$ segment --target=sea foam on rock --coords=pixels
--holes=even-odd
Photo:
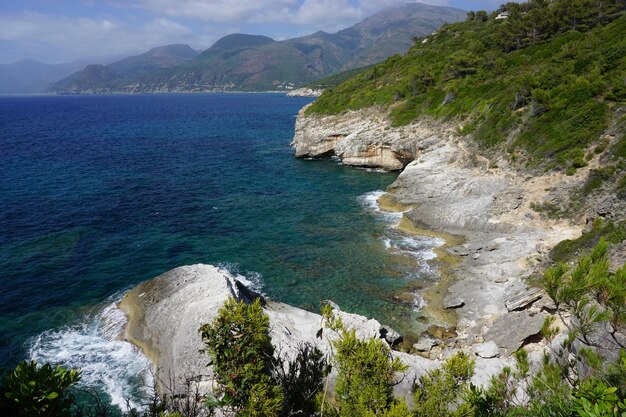
[[[126,294],[119,305],[128,316],[125,337],[143,349],[153,363],[156,383],[160,394],[177,394],[185,392],[187,381],[192,380],[199,383],[196,387],[205,392],[211,389],[212,374],[208,355],[200,351],[204,347],[199,331],[202,324],[210,323],[228,297],[249,301],[258,295],[247,288],[227,271],[208,265],[199,264],[176,268],[153,279],[140,284]],[[323,322],[320,315],[285,304],[266,300],[263,308],[270,320],[270,337],[281,357],[288,359],[295,357],[300,343],[307,343],[316,346],[328,355],[332,354],[329,341],[338,336],[332,331],[325,328],[323,340],[315,337]],[[396,394],[410,397],[412,381],[429,370],[442,364],[439,358],[432,360],[400,352],[392,351],[393,355],[409,366],[409,370],[401,383],[395,387]],[[391,329],[385,328],[376,320],[334,309],[334,314],[338,315],[348,328],[355,329],[359,338],[377,338],[394,333]],[[497,359],[485,362],[474,378],[474,383],[481,385],[487,382],[491,375],[510,363]]]
[[[125,330],[125,337],[143,349],[153,362],[155,378],[161,393],[177,393],[185,389],[188,379],[210,382],[212,378],[208,354],[200,352],[204,347],[199,331],[201,325],[212,321],[223,304],[229,297],[249,301],[258,296],[227,271],[210,265],[197,264],[173,269],[153,279],[140,284],[126,294],[120,303],[120,307],[128,316],[128,323]],[[310,343],[329,353],[329,343],[315,337],[322,324],[321,315],[280,303],[265,300],[264,311],[269,316],[272,341],[282,358],[294,358],[301,343]],[[360,338],[380,338],[382,326],[378,321],[336,310],[335,312],[349,328],[354,328]],[[332,337],[329,330],[326,335]]]

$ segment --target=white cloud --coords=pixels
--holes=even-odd
[[[170,16],[183,17],[216,22],[239,22],[254,19],[255,15],[262,13],[269,13],[276,12],[280,13],[283,9],[297,6],[297,0],[140,0],[130,3],[115,3],[122,7],[131,7],[145,9],[157,14],[164,14]]]
[[[352,2],[345,0],[140,0],[130,3],[122,3],[117,0],[110,0],[120,7],[130,7],[143,9],[158,14],[163,14],[174,17],[181,17],[216,22],[284,23],[307,26],[316,25],[320,28],[335,26],[339,24],[348,25],[355,23],[373,13],[390,6],[406,3],[408,0],[363,0]],[[420,0],[425,3],[440,5],[447,5],[450,0]]]
[[[157,18],[135,27],[109,19],[79,18],[51,16],[35,12],[22,12],[22,13],[0,15],[0,42],[8,42],[14,45],[13,49],[21,49],[25,57],[32,57],[49,62],[63,62],[88,57],[107,57],[141,53],[153,47],[173,43],[190,43],[203,48],[207,45],[198,45],[197,41],[215,41],[221,34],[217,33],[212,37],[205,34],[199,37],[194,35],[193,31],[184,25],[167,18]],[[4,61],[8,60],[0,52],[0,59]]]

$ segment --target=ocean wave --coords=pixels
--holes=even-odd
[[[382,221],[386,223],[395,224],[399,222],[402,218],[403,214],[402,212],[391,212],[383,210],[381,208],[378,201],[381,196],[385,194],[385,192],[381,190],[376,190],[357,197],[357,199],[365,209],[372,212]]]
[[[145,409],[146,400],[150,397],[153,391],[153,380],[150,361],[138,348],[127,342],[119,339],[126,321],[126,316],[117,306],[117,302],[112,302],[95,314],[85,317],[81,323],[54,330],[49,330],[35,337],[30,344],[29,357],[41,363],[48,362],[70,368],[82,370],[79,387],[97,390],[106,394],[110,399],[111,404],[125,410],[127,406],[140,410]]]
[[[266,296],[266,295],[263,291],[264,286],[262,276],[260,273],[251,271],[242,271],[239,265],[236,263],[223,262],[216,265],[219,268],[223,269],[229,273],[248,288],[261,295]]]
[[[446,242],[443,239],[425,236],[402,236],[401,238],[393,242],[391,245],[402,251],[410,254],[422,260],[426,261],[434,259],[437,255],[435,254],[434,249],[441,246]]]

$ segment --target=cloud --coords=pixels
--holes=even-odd
[[[113,3],[123,7],[129,7],[138,8],[150,11],[157,14],[164,14],[170,16],[183,17],[207,21],[222,22],[238,22],[252,20],[257,14],[266,13],[270,14],[274,12],[280,13],[287,8],[292,8],[297,6],[297,0],[139,0],[131,3]]]
[[[13,50],[20,49],[24,56],[34,57],[47,62],[63,62],[88,57],[108,57],[139,53],[156,46],[173,43],[189,43],[197,45],[198,41],[212,42],[222,34],[216,32],[213,37],[206,33],[199,36],[186,26],[167,18],[159,17],[132,27],[124,23],[108,18],[65,17],[51,16],[36,12],[21,12],[21,13],[0,15],[0,42],[13,45]],[[4,61],[11,60],[0,53],[0,60]]]
[[[120,7],[133,7],[173,17],[181,17],[214,22],[283,23],[306,26],[315,25],[320,28],[335,26],[339,24],[349,25],[375,12],[390,6],[406,3],[407,0],[260,0],[141,0],[131,3],[121,3],[117,0],[112,0]],[[447,5],[450,0],[423,0],[421,2],[438,5]]]

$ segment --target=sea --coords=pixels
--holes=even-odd
[[[313,99],[269,94],[214,94],[0,97],[0,366],[9,369],[25,358],[82,369],[81,387],[96,391],[112,406],[142,408],[153,383],[148,359],[120,337],[126,318],[116,305],[129,288],[178,266],[201,263],[221,266],[267,297],[318,312],[321,299],[331,299],[344,310],[373,317],[405,334],[423,331],[424,321],[418,289],[438,275],[431,263],[433,248],[444,243],[438,239],[404,235],[395,228],[402,214],[383,212],[376,201],[397,174],[342,166],[338,159],[310,160],[295,159],[290,144],[298,111]]]

